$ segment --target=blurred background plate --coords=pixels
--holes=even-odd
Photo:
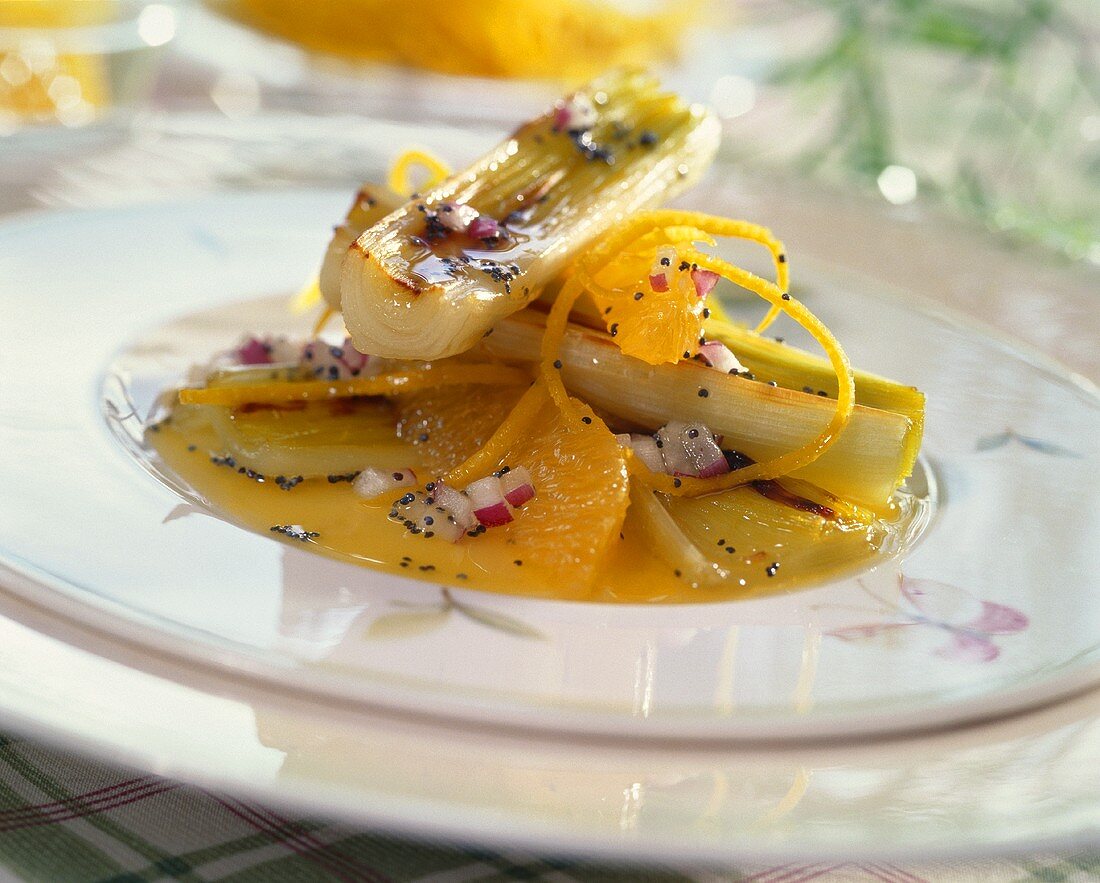
[[[0,205],[13,205],[38,160],[25,148],[32,139],[72,153],[86,141],[112,135],[101,124],[120,125],[147,112],[213,112],[233,124],[270,111],[299,113],[335,123],[378,117],[499,133],[593,71],[624,60],[649,64],[674,88],[715,108],[727,129],[722,155],[737,167],[829,183],[899,206],[943,206],[1015,242],[1037,242],[1071,260],[1100,264],[1100,24],[1091,0],[1036,0],[992,5],[951,0],[864,2],[857,0],[757,0],[672,4],[664,0],[458,1],[442,16],[417,3],[401,4],[403,16],[415,16],[414,43],[407,47],[405,18],[378,13],[379,0],[300,4],[284,0],[178,0],[24,0],[0,5],[0,178],[13,184]],[[112,70],[112,88],[82,88],[79,78],[61,69],[71,56],[88,68]],[[45,111],[26,112],[28,90],[45,103]],[[391,49],[378,42],[396,31]]]

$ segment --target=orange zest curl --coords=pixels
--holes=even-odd
[[[429,189],[449,177],[452,171],[447,163],[428,151],[419,149],[410,149],[401,154],[390,169],[387,180],[388,187],[394,192],[408,199],[417,189]],[[417,167],[427,174],[425,180],[419,184],[413,182],[411,173]]]
[[[674,477],[647,471],[640,479],[652,488],[672,495],[695,496],[725,490],[759,480],[777,478],[803,468],[818,459],[840,436],[851,418],[855,403],[854,373],[846,353],[824,323],[800,302],[781,290],[774,284],[719,258],[697,252],[691,257],[701,267],[711,270],[767,300],[774,310],[787,314],[810,333],[824,350],[837,377],[838,395],[834,412],[829,422],[816,438],[799,448],[768,460],[713,478]]]
[[[677,255],[700,269],[708,270],[763,298],[771,307],[761,327],[766,327],[772,318],[784,312],[806,329],[822,346],[838,379],[838,395],[833,416],[820,434],[801,447],[787,453],[714,478],[676,477],[654,473],[632,459],[631,473],[648,487],[676,496],[696,496],[726,490],[758,480],[776,478],[805,467],[821,456],[837,439],[850,421],[855,402],[854,372],[843,349],[824,323],[787,291],[789,276],[783,245],[766,228],[753,224],[690,212],[641,212],[578,259],[572,276],[563,285],[548,316],[541,349],[540,376],[552,398],[565,415],[576,417],[576,410],[561,379],[558,358],[572,308],[583,293],[589,294],[597,304],[617,295],[605,272],[623,257],[636,259],[658,244],[677,244]],[[724,260],[691,248],[691,242],[713,242],[711,235],[743,238],[763,244],[771,253],[777,269],[777,282],[773,283]]]

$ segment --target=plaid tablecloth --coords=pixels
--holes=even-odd
[[[117,768],[35,742],[0,736],[0,880],[64,883],[163,881],[232,881],[236,883],[430,881],[542,881],[564,883],[571,881],[753,881],[757,883],[788,883],[853,881],[992,883],[996,881],[1091,881],[1100,879],[1100,853],[898,867],[885,861],[701,868],[614,865],[464,845],[415,842],[260,805],[255,802]]]

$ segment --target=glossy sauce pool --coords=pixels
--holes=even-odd
[[[731,578],[717,587],[694,586],[650,550],[651,545],[628,514],[620,536],[613,539],[592,583],[587,586],[561,571],[546,572],[524,558],[524,550],[494,530],[455,543],[408,533],[402,525],[390,520],[391,495],[365,502],[346,481],[309,478],[285,490],[272,478],[249,473],[246,463],[225,463],[219,436],[208,426],[177,427],[170,419],[147,431],[144,439],[160,461],[157,465],[227,519],[283,542],[305,545],[318,553],[411,578],[495,592],[565,600],[634,603],[672,603],[711,602],[795,589],[868,568],[911,545],[928,520],[931,505],[927,493],[898,493],[889,516],[864,530],[819,523],[821,530],[792,530],[790,520],[768,525],[753,517],[742,517],[736,525],[696,524],[690,535],[706,555],[731,570]],[[799,511],[787,502],[792,518],[813,519],[813,513]],[[304,540],[272,528],[278,527],[304,530]],[[918,473],[915,484],[923,485],[925,475]]]

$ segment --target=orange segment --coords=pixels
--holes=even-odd
[[[577,424],[554,406],[547,395],[547,402],[536,424],[536,434],[518,444],[511,463],[528,467],[533,477],[537,495],[511,525],[501,528],[515,544],[517,557],[529,564],[559,572],[562,578],[586,586],[594,579],[609,543],[617,537],[626,514],[629,498],[628,474],[623,450],[605,425],[587,406],[575,401],[581,415],[591,420],[591,424]]]
[[[577,587],[587,586],[595,576],[608,544],[618,535],[628,506],[628,477],[624,453],[604,423],[586,406],[578,402],[577,417],[566,418],[553,404],[546,393],[532,433],[517,439],[499,465],[524,466],[531,472],[537,496],[523,507],[511,524],[493,529],[493,536],[504,540],[524,566],[556,571]],[[418,447],[418,460],[427,464],[436,474],[448,470],[476,451],[501,423],[521,393],[515,390],[492,390],[471,387],[465,394],[434,397],[427,392],[399,398],[399,434]],[[471,554],[478,555],[476,539],[471,543]]]
[[[702,335],[707,297],[698,297],[690,268],[679,256],[670,259],[668,267],[660,267],[667,282],[667,291],[655,290],[650,278],[659,248],[669,252],[691,245],[692,240],[714,242],[708,235],[693,228],[671,227],[642,236],[629,251],[625,251],[597,274],[590,292],[607,328],[625,354],[638,358],[650,364],[674,363],[697,353]]]
[[[650,364],[674,363],[697,352],[703,331],[705,299],[698,297],[688,273],[680,273],[674,269],[669,275],[671,283],[667,292],[657,293],[651,290],[647,280],[632,290],[615,290],[612,296],[597,296],[595,300],[604,317],[609,333],[613,334],[623,353],[640,359]],[[638,292],[642,293],[642,299],[634,299]]]
[[[431,389],[396,397],[398,436],[416,448],[416,459],[428,469],[432,477],[441,475],[461,463],[483,445],[508,414],[525,389],[516,387],[502,388],[486,386],[465,386],[445,390]]]

